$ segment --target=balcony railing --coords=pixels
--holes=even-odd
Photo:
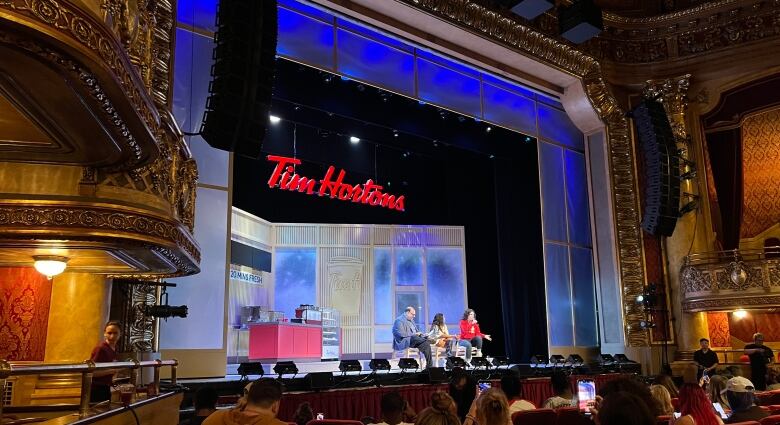
[[[680,277],[682,297],[682,307],[684,312],[713,311],[727,311],[741,308],[762,309],[774,308],[780,306],[780,247],[767,247],[763,249],[720,251],[687,255],[680,271]]]
[[[81,374],[81,386],[79,408],[79,418],[89,416],[90,389],[95,372],[129,370],[130,374],[130,383],[136,388],[138,381],[138,372],[145,368],[153,368],[153,389],[146,394],[150,397],[156,395],[160,385],[160,368],[166,366],[171,368],[170,377],[171,385],[176,385],[178,360],[168,360],[111,362],[107,363],[95,363],[91,361],[73,364],[62,364],[12,365],[5,360],[0,360],[0,389],[5,390],[8,378],[16,376],[31,375]],[[0,418],[3,413],[3,398],[0,396]]]

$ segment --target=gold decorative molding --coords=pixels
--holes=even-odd
[[[479,34],[548,65],[579,77],[592,104],[605,124],[609,146],[618,251],[618,262],[623,299],[632,300],[644,290],[644,274],[641,255],[641,236],[639,228],[638,200],[635,188],[635,173],[633,149],[630,140],[628,123],[623,110],[608,88],[596,59],[553,38],[521,24],[515,20],[468,0],[397,0],[410,6]],[[637,325],[645,317],[642,311],[634,302],[625,302],[624,311],[626,343],[631,346],[646,346],[650,343],[648,334]]]
[[[655,98],[663,104],[672,128],[677,143],[686,144],[689,142],[689,135],[687,130],[685,118],[688,105],[688,91],[690,87],[691,74],[686,74],[677,77],[655,80],[650,80],[646,81],[643,91],[646,98]]]

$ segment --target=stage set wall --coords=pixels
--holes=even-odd
[[[491,83],[498,98],[516,106],[519,101],[532,117],[517,117],[518,111],[510,110],[506,116],[510,121],[526,123],[522,131],[538,139],[544,242],[544,288],[548,318],[547,324],[533,323],[546,328],[549,352],[565,354],[576,351],[592,356],[602,344],[604,352],[621,352],[625,350],[620,287],[618,279],[611,187],[608,171],[608,147],[601,122],[583,124],[580,112],[571,117],[566,114],[572,100],[532,90],[480,71],[481,84]],[[233,159],[231,154],[211,148],[198,136],[186,136],[200,171],[197,198],[195,235],[203,251],[202,272],[195,276],[170,280],[182,284],[169,290],[171,304],[188,304],[190,313],[187,319],[171,319],[161,323],[160,344],[163,356],[182,359],[181,376],[220,376],[225,374],[228,346],[228,321]],[[174,114],[183,132],[198,132],[207,96],[216,5],[209,1],[178,1],[179,16],[176,37],[174,88]],[[329,12],[298,2],[286,0],[279,5],[289,15],[333,32],[337,21]],[[454,60],[433,58],[437,51],[450,52],[445,48],[426,41],[427,61],[447,72],[457,68]],[[364,29],[360,19],[353,16],[338,31],[352,31],[362,39],[371,41],[372,30]],[[569,97],[586,99],[580,81],[573,81],[564,88]],[[512,287],[512,270],[501,270],[503,288]],[[459,112],[459,107],[446,104],[447,98],[427,100]],[[454,71],[461,73],[481,64],[476,60]],[[468,36],[459,29],[451,28],[452,39]],[[348,75],[349,69],[327,68],[337,74]],[[280,27],[280,46],[284,45],[287,36]],[[475,116],[471,111],[461,111],[465,115]],[[381,86],[365,77],[364,81]],[[297,59],[287,52],[286,57]]]
[[[455,330],[467,305],[465,262],[464,228],[456,226],[398,226],[355,224],[272,223],[234,207],[232,219],[232,241],[272,253],[272,266],[270,274],[254,269],[249,273],[262,274],[262,281],[254,283],[255,293],[268,292],[266,308],[282,311],[288,318],[294,315],[294,308],[303,303],[340,310],[342,341],[341,345],[342,359],[362,359],[391,356],[392,350],[392,322],[408,304],[417,308],[416,323],[425,330],[436,312],[444,313],[449,328]],[[238,346],[235,350],[228,348],[228,355],[235,353],[240,358],[246,356],[246,330],[239,328],[238,316],[230,314],[229,341]],[[230,310],[235,311],[247,297],[245,284],[237,279],[231,279]],[[340,283],[346,280],[356,284],[346,289]],[[284,264],[290,256],[305,257],[300,259]],[[232,269],[238,269],[241,264],[232,264]],[[285,285],[280,291],[275,285]]]

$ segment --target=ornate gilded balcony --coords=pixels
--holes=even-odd
[[[68,257],[68,270],[130,276],[166,276],[190,274],[199,272],[200,250],[192,235],[197,167],[171,113],[171,69],[175,21],[173,2],[169,0],[0,0],[0,266],[31,265],[35,255],[55,255]]]
[[[743,308],[758,309],[768,309],[780,306],[780,247],[767,247],[763,249],[738,250],[702,253],[688,255],[680,271],[682,298],[682,309],[686,312],[713,311],[725,311]]]

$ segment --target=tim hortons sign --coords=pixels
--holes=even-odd
[[[311,195],[325,196],[343,201],[385,208],[398,211],[404,211],[404,195],[397,196],[382,192],[383,186],[377,184],[369,178],[365,183],[352,185],[343,181],[347,173],[342,168],[337,175],[335,166],[329,166],[323,178],[319,180],[296,174],[294,166],[302,163],[299,159],[280,156],[268,155],[267,160],[276,164],[267,185],[271,188],[276,188],[287,191],[303,193]]]

